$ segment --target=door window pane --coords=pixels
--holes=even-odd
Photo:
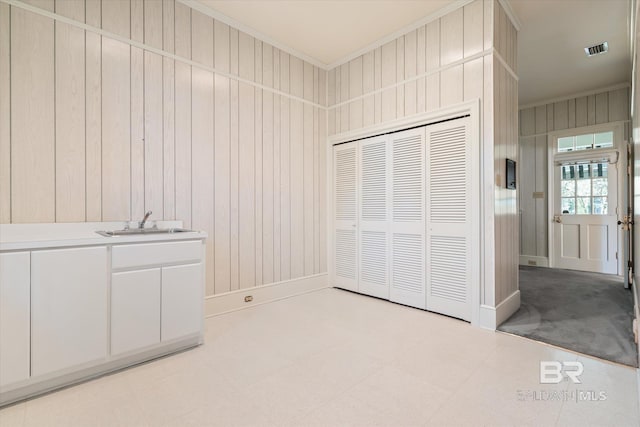
[[[580,150],[595,149],[610,148],[614,146],[613,139],[613,131],[607,131],[609,132],[593,133],[557,138],[557,152],[568,152]]]
[[[575,198],[562,198],[562,214],[576,215],[575,214]]]
[[[613,132],[611,132],[613,131],[595,134],[595,138],[594,145],[595,148],[606,148],[613,147]]]
[[[561,166],[560,194],[562,214],[569,215],[608,215],[608,163],[592,164],[565,165]]]
[[[575,180],[565,180],[561,181],[561,197],[574,197],[575,195]]]
[[[579,179],[581,180],[577,180],[577,196],[591,196],[591,180],[585,179]]]
[[[582,215],[585,214],[591,214],[591,198],[589,197],[577,197],[576,200],[576,214]]]
[[[594,197],[593,200],[593,213],[599,215],[607,215],[608,213],[608,198],[606,197]]]
[[[565,137],[563,138],[559,138],[558,141],[558,151],[560,152],[564,152],[573,151],[574,147],[574,137]]]
[[[593,186],[593,195],[596,196],[606,196],[608,193],[608,180],[605,178],[597,178],[599,179],[594,179],[592,180]]]
[[[593,148],[594,135],[592,134],[587,134],[585,135],[580,135],[576,137],[576,150],[580,150],[589,149]]]

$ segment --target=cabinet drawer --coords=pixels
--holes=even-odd
[[[197,262],[201,261],[202,253],[202,245],[201,241],[181,241],[183,242],[160,243],[137,244],[114,246],[112,250],[112,268],[116,269],[173,263],[190,262]]]

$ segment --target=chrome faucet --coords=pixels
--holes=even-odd
[[[146,212],[143,219],[139,223],[139,229],[144,229],[145,224],[149,217],[151,216],[152,212],[151,210]]]

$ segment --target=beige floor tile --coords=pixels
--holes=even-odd
[[[345,345],[331,348],[312,357],[300,361],[295,364],[248,387],[243,391],[247,401],[253,402],[265,413],[269,414],[272,418],[288,421],[314,409],[353,386],[378,370],[381,365],[377,360],[362,353],[350,345]]]
[[[422,381],[416,377],[391,366],[386,366],[345,393],[365,403],[370,407],[374,407],[379,414],[379,419],[386,423],[400,425],[422,425],[451,397],[452,392]]]
[[[27,402],[23,403],[19,403],[5,408],[0,410],[0,426],[4,427],[7,426],[12,426],[19,427],[23,426],[25,422],[25,418],[26,408]]]
[[[158,427],[189,426],[428,426],[575,425],[639,425],[637,371],[518,337],[472,328],[467,322],[339,290],[329,289],[206,319],[205,345],[15,405],[0,410],[0,426],[91,426]],[[556,385],[540,384],[539,365],[541,361],[583,361],[585,369],[579,385],[566,380]],[[593,392],[606,392],[606,401],[570,401],[571,396]]]

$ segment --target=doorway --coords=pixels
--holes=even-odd
[[[624,223],[629,201],[628,151],[626,147],[623,123],[619,122],[550,132],[547,137],[546,185],[548,193],[548,267],[520,266],[521,307],[513,316],[500,326],[499,330],[624,364],[637,366],[637,354],[632,326],[633,304],[628,288],[628,229]]]
[[[617,125],[605,125],[553,133],[549,135],[549,209],[551,224],[549,243],[549,267],[617,275],[622,274],[625,253],[620,243],[625,239],[617,225],[619,213],[626,212],[625,199],[622,190],[626,171],[626,157],[620,155],[623,150],[622,128]]]

